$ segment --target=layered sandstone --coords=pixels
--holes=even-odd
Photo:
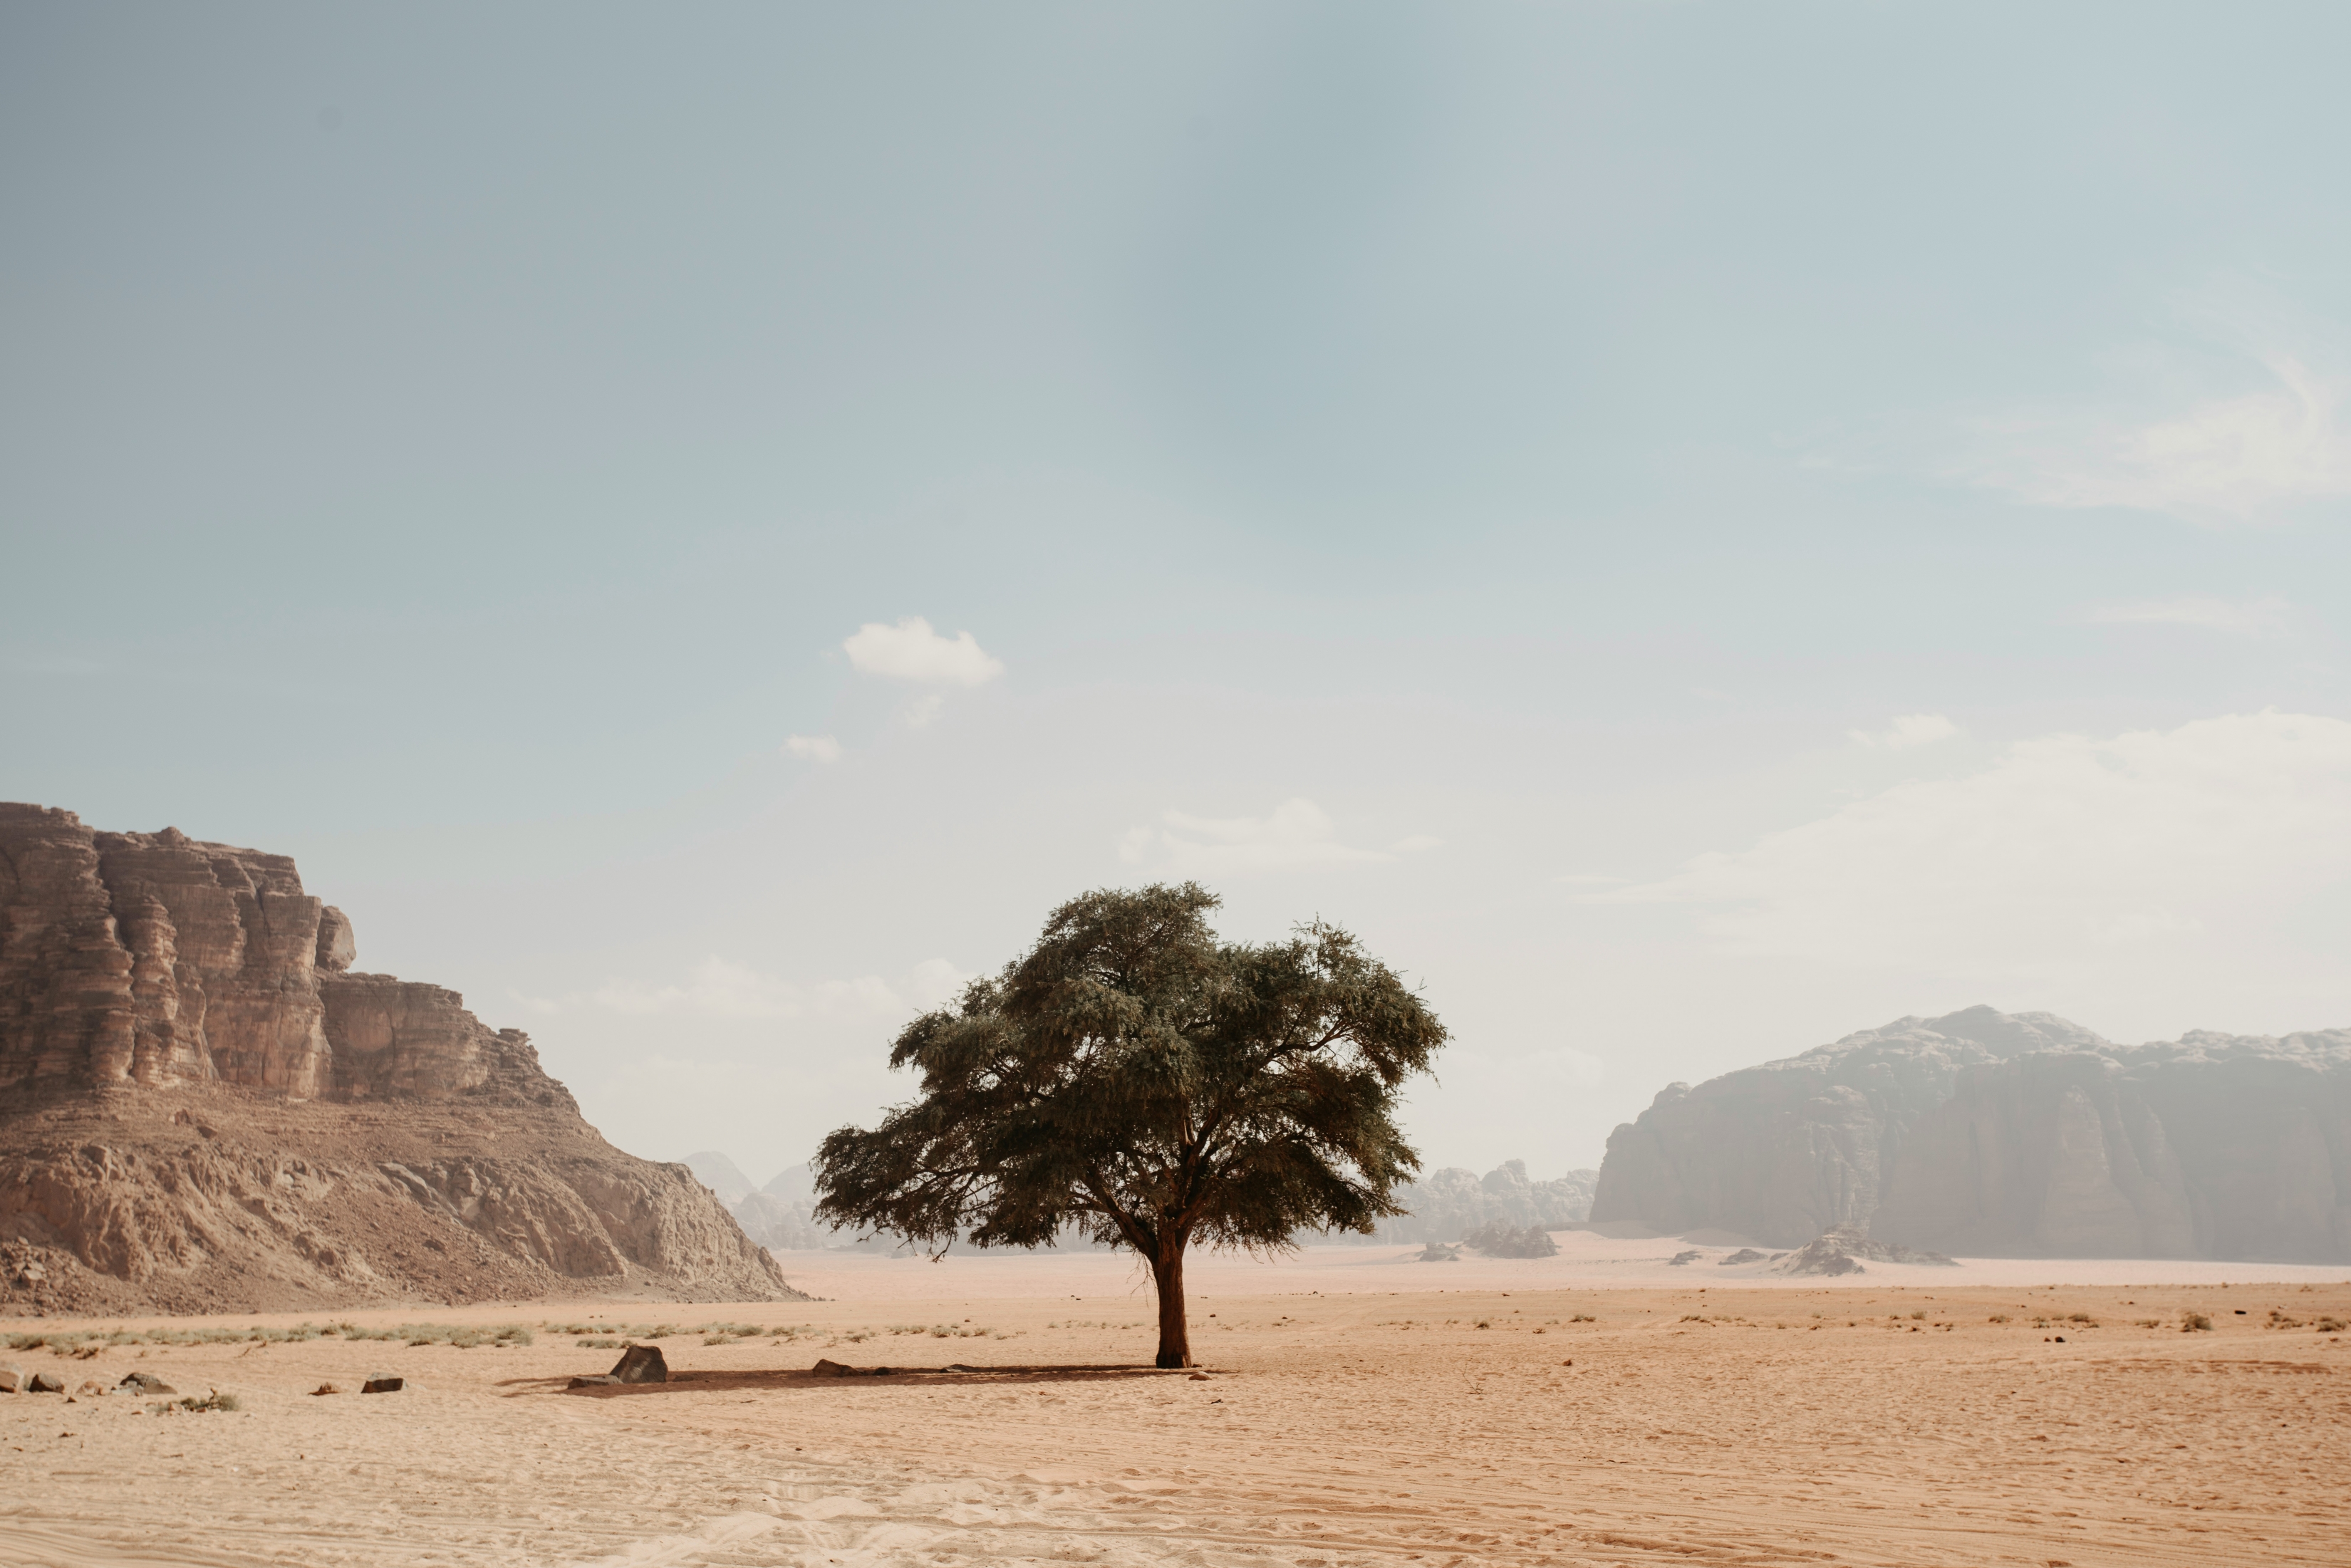
[[[0,1299],[119,1309],[225,1310],[423,1298],[461,1301],[579,1291],[727,1301],[792,1296],[777,1267],[682,1166],[641,1161],[605,1144],[519,1030],[491,1030],[443,988],[356,972],[352,923],[305,890],[290,859],[182,835],[95,832],[68,811],[0,803]]]
[[[1594,1222],[1631,1220],[1670,1231],[1718,1226],[1783,1248],[1843,1227],[1944,1253],[1978,1256],[2188,1258],[2273,1261],[2351,1261],[2351,1030],[2246,1039],[2203,1033],[2138,1047],[2117,1046],[2050,1015],[2003,1015],[1980,1008],[1935,1019],[1906,1019],[1792,1058],[1689,1086],[1671,1085],[1640,1118],[1612,1134],[1592,1215]]]

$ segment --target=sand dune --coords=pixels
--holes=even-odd
[[[0,1396],[0,1563],[974,1564],[1731,1563],[2103,1564],[2337,1562],[2351,1521],[2336,1451],[2351,1406],[2351,1351],[2319,1319],[2351,1317],[2351,1284],[2297,1280],[2126,1286],[2062,1282],[2083,1266],[2039,1261],[1998,1282],[1984,1265],[1833,1282],[1700,1279],[1624,1241],[1573,1237],[1567,1259],[1420,1266],[1338,1247],[1271,1266],[1203,1260],[1196,1325],[1207,1376],[1151,1372],[1148,1301],[1116,1258],[894,1260],[830,1254],[831,1271],[799,1275],[837,1301],[670,1310],[671,1323],[793,1328],[790,1337],[666,1334],[671,1384],[569,1391],[567,1379],[614,1358],[545,1324],[643,1325],[644,1306],[469,1308],[465,1321],[536,1324],[533,1345],[465,1349],[382,1341],[111,1347],[87,1361],[16,1351],[0,1360],[111,1384],[133,1368],[239,1396],[240,1411],[151,1415],[151,1399]],[[309,1395],[381,1369],[423,1385],[396,1395]],[[1558,1270],[1656,1270],[1660,1281],[1600,1288],[1538,1275]],[[841,1379],[810,1374],[820,1355],[866,1366],[979,1369]],[[458,1319],[447,1310],[354,1315],[360,1325]],[[2180,1333],[2182,1310],[2207,1313],[2212,1333]]]

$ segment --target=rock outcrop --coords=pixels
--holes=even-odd
[[[2048,1014],[2004,1015],[1980,1006],[1938,1019],[1906,1018],[1784,1060],[1737,1071],[1698,1085],[1671,1084],[1635,1123],[1618,1126],[1609,1141],[1590,1216],[1593,1223],[1633,1220],[1671,1234],[1705,1227],[1725,1228],[1771,1247],[1796,1247],[1841,1225],[1865,1225],[1882,1199],[1887,1174],[1919,1118],[1949,1098],[1963,1070],[2032,1052],[2105,1046],[2098,1037]]]
[[[1839,1226],[1772,1263],[1769,1272],[1796,1276],[1835,1276],[1866,1271],[1863,1260],[1946,1267],[1956,1266],[1953,1259],[1942,1254],[1872,1239],[1857,1228]],[[1736,1258],[1723,1260],[1725,1263],[1754,1260],[1762,1255],[1745,1250]]]
[[[2351,1030],[2247,1039],[2201,1033],[2140,1047],[2120,1047],[2048,1014],[2004,1015],[1981,1007],[1934,1019],[1909,1019],[1697,1086],[1671,1085],[1640,1118],[1612,1134],[1592,1215],[1594,1222],[1633,1220],[1668,1233],[1714,1226],[1792,1249],[1845,1227],[1961,1256],[2199,1258],[2276,1261],[2351,1261]]]
[[[1872,1228],[1975,1255],[2230,1259],[2265,1261],[2351,1261],[2351,1030],[2331,1030],[2277,1038],[2192,1033],[2173,1043],[2027,1056],[1961,1074],[1951,1098],[1921,1119]]]
[[[583,1292],[719,1301],[795,1297],[770,1259],[682,1166],[637,1160],[603,1142],[520,1031],[489,1030],[444,988],[349,970],[357,952],[350,921],[305,891],[290,859],[182,835],[94,832],[68,811],[0,803],[0,1303],[39,1310],[276,1310],[425,1299],[454,1301]]]

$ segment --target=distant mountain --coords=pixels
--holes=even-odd
[[[1521,1229],[1530,1227],[1554,1228],[1583,1223],[1588,1217],[1599,1172],[1589,1170],[1571,1171],[1562,1177],[1540,1182],[1530,1180],[1524,1161],[1512,1158],[1481,1177],[1465,1167],[1443,1167],[1397,1189],[1396,1199],[1409,1210],[1406,1215],[1381,1222],[1375,1239],[1382,1243],[1458,1243],[1473,1232],[1496,1224]]]
[[[752,1183],[726,1155],[716,1151],[703,1151],[686,1156],[684,1163],[703,1184],[713,1191],[722,1204],[731,1208],[754,1190]]]
[[[1664,1231],[1720,1227],[1777,1247],[1795,1247],[1840,1224],[1865,1228],[1878,1238],[1957,1254],[2351,1261],[2351,1032],[2337,1030],[2275,1039],[2195,1033],[2177,1041],[2123,1048],[2051,1014],[2006,1015],[1980,1006],[1936,1019],[1906,1018],[1802,1054],[1690,1086],[1670,1084],[1640,1117],[1612,1134],[1592,1210],[1593,1222],[1636,1221]]]
[[[1397,1197],[1410,1213],[1382,1223],[1376,1237],[1334,1236],[1330,1240],[1410,1244],[1458,1242],[1474,1231],[1499,1223],[1517,1229],[1533,1226],[1555,1228],[1582,1222],[1589,1213],[1598,1172],[1583,1169],[1549,1181],[1531,1181],[1523,1161],[1510,1159],[1482,1177],[1465,1168],[1444,1167],[1398,1189]],[[788,1168],[758,1191],[733,1197],[721,1180],[740,1178],[738,1168],[722,1154],[691,1155],[685,1163],[723,1198],[748,1238],[777,1251],[857,1246],[863,1249],[885,1249],[896,1243],[886,1240],[854,1241],[852,1234],[821,1227],[812,1218],[815,1203],[813,1176],[807,1163]],[[1071,1236],[1059,1244],[1066,1250],[1089,1245]]]

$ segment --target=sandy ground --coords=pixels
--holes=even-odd
[[[1195,1345],[1207,1375],[1150,1372],[1151,1312],[1127,1266],[1111,1256],[925,1261],[831,1253],[789,1260],[822,1302],[667,1309],[666,1324],[794,1328],[790,1337],[666,1333],[670,1384],[570,1392],[566,1380],[616,1358],[551,1325],[657,1326],[643,1304],[353,1313],[352,1323],[528,1323],[535,1343],[499,1348],[346,1340],[109,1347],[90,1360],[0,1350],[0,1362],[110,1385],[141,1368],[191,1395],[234,1393],[240,1410],[156,1415],[152,1398],[0,1396],[0,1563],[70,1564],[1121,1564],[1813,1563],[1988,1564],[2341,1563],[2351,1560],[2351,1347],[2315,1322],[2351,1317],[2351,1271],[2233,1267],[2189,1282],[2123,1284],[2111,1263],[1981,1264],[1765,1285],[1710,1260],[1674,1269],[1669,1248],[1583,1234],[1560,1260],[1406,1265],[1395,1249],[1325,1248],[1273,1266],[1203,1260],[1195,1269]],[[806,1371],[820,1355],[864,1366],[981,1368],[837,1380]],[[394,1395],[310,1395],[381,1371],[423,1385]],[[2137,1265],[2142,1279],[2220,1266]],[[2206,1313],[2212,1332],[2180,1332],[2182,1311]]]

